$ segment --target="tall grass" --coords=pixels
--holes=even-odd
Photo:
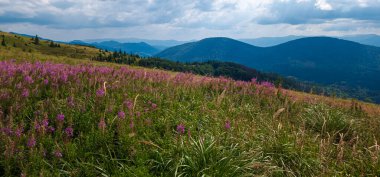
[[[270,85],[253,82],[239,82],[224,78],[200,77],[184,73],[175,74],[159,71],[138,69],[116,65],[108,66],[101,66],[89,64],[63,64],[44,62],[7,61],[0,62],[0,152],[0,174],[5,176],[189,176],[316,176],[379,175],[379,116],[366,114],[360,110],[329,106],[322,103],[297,101]]]

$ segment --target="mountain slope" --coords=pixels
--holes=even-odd
[[[143,56],[151,56],[159,52],[160,50],[144,42],[134,43],[122,43],[115,41],[106,41],[90,43],[87,43],[83,41],[75,40],[76,41],[71,41],[70,44],[75,44],[79,45],[92,46],[105,50],[114,51],[120,51],[120,50],[127,53],[136,54]]]
[[[356,42],[367,45],[371,45],[373,46],[380,47],[380,36],[373,34],[367,34],[365,35],[353,35],[338,37],[339,38],[346,40],[348,40]]]
[[[359,44],[354,42],[327,37],[312,37],[299,39],[275,46],[263,48],[257,47],[230,39],[222,38],[217,38],[207,39],[170,48],[161,52],[156,56],[173,60],[186,62],[191,61],[217,60],[234,62],[264,71],[269,72],[275,72],[287,76],[293,76],[299,79],[348,88],[362,89],[366,89],[370,92],[377,92],[380,88],[380,57],[380,48],[376,47]],[[375,100],[380,101],[377,93]]]
[[[234,61],[242,64],[245,61],[250,60],[251,57],[261,50],[260,48],[235,40],[227,38],[217,37],[219,38],[208,38],[195,42],[188,43],[170,48],[163,51],[154,56],[156,57],[167,58],[172,60],[176,60],[185,62],[204,61],[212,60],[216,59],[224,61]]]
[[[302,38],[305,38],[302,36],[296,36],[290,35],[292,36],[276,37],[264,37],[252,39],[240,39],[240,41],[256,46],[263,47],[268,47],[277,45],[294,40]]]

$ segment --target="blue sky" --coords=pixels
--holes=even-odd
[[[208,0],[80,0],[0,0],[0,30],[31,34],[37,34],[41,36],[57,40],[89,39],[104,38],[131,38],[191,40],[215,36],[223,36],[235,38],[250,38],[295,35],[323,35],[336,36],[352,34],[380,34],[380,0]]]

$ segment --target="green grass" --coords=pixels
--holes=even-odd
[[[0,66],[0,152],[0,176],[19,176],[23,174],[30,176],[380,176],[379,152],[380,116],[376,114],[367,114],[361,110],[329,105],[322,102],[298,101],[272,88],[265,88],[259,85],[237,82],[231,80],[202,77],[187,74],[169,73],[157,70],[147,70],[119,65],[95,62],[66,56],[52,56],[37,51],[29,53],[16,48],[7,50],[1,47],[2,61],[13,55],[17,62],[2,62]],[[48,133],[46,128],[35,129],[35,125],[45,119],[49,120],[49,125],[55,128],[54,133]],[[177,127],[180,123],[185,126],[184,134],[177,132]],[[36,145],[29,148],[28,143],[32,136],[36,139]],[[73,137],[68,136],[65,130],[68,126],[73,128]],[[104,96],[97,96],[97,92],[105,85],[106,89]],[[19,138],[15,133],[21,126],[25,129]],[[124,111],[126,115],[125,119],[118,118],[118,111]],[[57,120],[57,114],[65,114],[63,123]],[[26,99],[22,96],[24,89],[29,90],[30,94]],[[5,128],[10,128],[14,133],[8,134]],[[30,76],[34,82],[29,82],[26,76]],[[229,120],[231,128],[225,128]],[[44,63],[26,64],[39,61]],[[102,127],[102,119],[107,126]],[[48,79],[49,83],[45,84],[44,79]],[[62,157],[56,155],[61,151]],[[63,65],[57,63],[68,63]]]

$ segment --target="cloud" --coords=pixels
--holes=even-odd
[[[69,36],[60,33],[67,31],[78,36],[90,34],[95,35],[98,31],[102,34],[111,36],[130,35],[148,36],[158,38],[175,36],[180,39],[202,37],[208,35],[215,35],[246,37],[262,35],[277,35],[313,33],[334,33],[339,31],[344,32],[356,33],[369,31],[378,33],[380,24],[380,0],[211,0],[207,1],[203,0],[32,0],[0,0],[0,28],[5,29],[17,29],[16,31],[34,32],[38,29],[50,35],[57,34],[65,38]]]
[[[273,15],[264,16],[254,19],[257,23],[264,24],[275,24],[282,23],[295,25],[298,24],[307,24],[324,23],[324,22],[336,19],[349,19],[356,20],[373,21],[380,22],[380,0],[310,0],[277,0],[268,6],[268,11]]]

